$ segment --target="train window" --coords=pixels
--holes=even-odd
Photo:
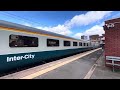
[[[86,43],[87,45],[88,47],[88,43]]]
[[[73,42],[73,46],[77,46],[77,42]]]
[[[79,46],[82,46],[82,42],[79,42]]]
[[[49,47],[55,46],[59,46],[59,40],[53,39],[47,39],[47,46],[51,46]]]
[[[86,43],[83,43],[83,46],[86,46]]]
[[[12,47],[38,47],[38,38],[36,37],[25,36],[17,35],[10,35],[9,38],[9,46]]]
[[[64,46],[70,46],[70,41],[64,41]]]

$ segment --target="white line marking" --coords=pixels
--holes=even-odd
[[[94,64],[90,70],[89,71],[84,78],[85,79],[89,79],[92,75],[97,65],[98,64]]]
[[[59,63],[44,69],[37,72],[24,77],[18,79],[31,79],[41,75],[55,69],[66,64],[76,60],[85,56],[98,50],[102,48],[97,48],[99,49],[96,49],[92,51],[88,51],[88,52],[84,54],[69,60],[64,62]]]
[[[94,65],[93,65],[84,78],[85,79],[90,79],[90,78],[92,75],[98,64],[97,64],[100,59],[102,55],[101,55]]]

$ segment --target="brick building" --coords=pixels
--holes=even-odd
[[[105,21],[105,25],[103,26],[105,31],[105,63],[107,67],[108,66],[112,66],[108,64],[106,64],[107,63],[109,62],[112,63],[112,60],[119,60],[114,62],[115,64],[119,64],[120,60],[120,18],[115,18],[117,19],[113,19]]]

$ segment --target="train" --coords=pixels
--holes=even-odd
[[[0,20],[0,73],[6,72],[19,68],[23,68],[31,65],[36,64],[42,61],[54,60],[55,58],[59,58],[64,57],[70,55],[74,55],[74,54],[89,50],[94,49],[99,47],[99,44],[95,44],[95,43],[88,40],[83,40],[77,39],[63,35],[47,31],[35,28],[28,26],[23,25],[15,23],[2,20]]]

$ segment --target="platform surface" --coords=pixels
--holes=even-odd
[[[96,68],[91,76],[90,80],[91,79],[120,79],[120,70],[119,69],[115,69],[115,70],[113,73],[112,68],[106,67],[105,64],[104,53],[103,56],[102,55],[101,60],[98,61],[98,64]]]
[[[35,79],[83,79],[86,75],[90,69],[94,64],[99,57],[101,56],[102,52],[101,48],[100,50],[94,52],[79,59],[64,65],[60,67],[48,72],[44,74],[34,78]]]
[[[31,77],[28,79],[120,79],[120,70],[115,70],[115,72],[113,72],[111,68],[105,66],[104,57],[104,51],[103,53],[102,49],[97,49],[95,50],[89,51],[75,55],[65,58],[55,61],[41,65],[31,68],[18,72],[7,75],[0,77],[0,79],[26,79],[27,76]],[[56,66],[58,66],[46,72],[45,73],[45,69],[49,69],[50,68]],[[34,74],[37,76],[31,75],[35,73],[36,73],[39,75]],[[68,63],[64,64],[62,63],[67,62]],[[42,73],[40,71],[43,70]],[[41,73],[38,73],[36,72],[40,72]],[[61,64],[63,65],[58,65]],[[96,62],[97,60],[97,64]],[[95,64],[95,68],[94,66]],[[78,58],[79,57],[81,58]],[[77,58],[79,59],[76,59]],[[73,61],[70,61],[71,60]]]

